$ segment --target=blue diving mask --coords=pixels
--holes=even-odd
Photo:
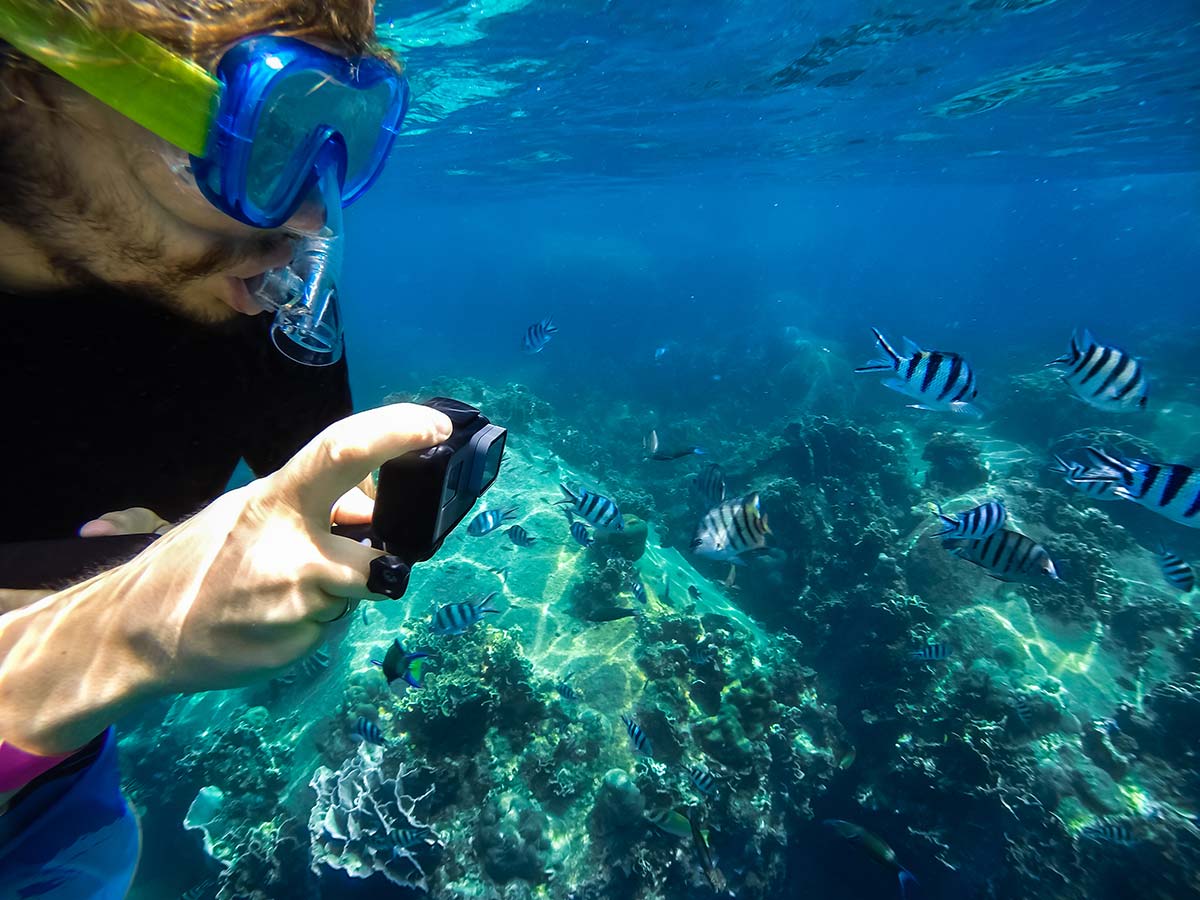
[[[408,106],[408,85],[389,64],[374,58],[347,60],[292,38],[258,37],[241,42],[223,56],[216,73],[224,88],[204,156],[190,157],[190,168],[201,191],[215,207],[248,224],[269,228],[283,226],[306,201],[319,203],[325,212],[325,225],[314,233],[297,232],[296,251],[289,266],[266,273],[253,297],[276,316],[270,332],[277,349],[298,363],[317,366],[336,363],[344,353],[337,288],[342,256],[342,208],[364,193],[379,175]]]

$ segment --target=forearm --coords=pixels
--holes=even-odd
[[[27,606],[48,595],[50,591],[44,590],[0,589],[0,615]]]
[[[82,746],[126,712],[156,693],[153,664],[147,653],[126,594],[133,588],[131,574],[119,567],[94,578],[0,615],[0,738],[32,753],[44,755],[68,752]]]

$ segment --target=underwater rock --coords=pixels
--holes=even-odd
[[[1195,620],[1195,614],[1190,608],[1171,598],[1149,596],[1129,600],[1111,616],[1109,634],[1136,654],[1145,654],[1153,648],[1155,637],[1176,633]]]
[[[355,755],[335,771],[323,765],[317,769],[309,783],[317,794],[309,819],[313,871],[319,874],[321,865],[343,871],[353,878],[367,878],[378,873],[394,884],[428,890],[427,877],[435,860],[429,842],[423,841],[414,846],[405,846],[402,831],[427,827],[416,818],[415,807],[432,792],[432,788],[417,797],[408,796],[403,787],[404,770],[400,768],[393,777],[386,776],[382,768],[383,750],[363,744]]]
[[[624,769],[608,769],[600,783],[592,808],[592,831],[599,836],[627,831],[631,822],[640,821],[646,808],[646,801],[634,781]]]
[[[499,885],[518,880],[537,885],[547,880],[552,846],[547,833],[549,820],[535,802],[513,794],[506,793],[501,796],[492,798],[480,812],[476,824],[473,845],[489,878]]]
[[[931,436],[922,453],[922,459],[929,463],[925,478],[925,487],[943,493],[963,494],[987,483],[990,473],[979,448],[974,442],[959,432],[936,432]]]
[[[995,434],[1031,447],[1046,447],[1061,436],[1081,427],[1101,426],[1112,417],[1072,397],[1070,390],[1055,371],[1050,369],[1040,369],[1011,378],[1002,390],[993,392],[992,399],[993,410],[987,418]]]
[[[606,531],[598,529],[594,530],[595,546],[601,548],[610,550],[630,562],[635,562],[644,555],[648,532],[646,522],[632,514],[624,514],[625,528],[620,531]]]
[[[694,722],[692,732],[698,746],[708,755],[722,762],[735,771],[748,770],[752,767],[754,760],[754,744],[747,736],[735,711],[731,706],[723,705],[720,712],[716,715],[704,718]]]

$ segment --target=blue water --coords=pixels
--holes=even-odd
[[[797,3],[509,3],[383,4],[379,29],[405,58],[416,95],[407,128],[377,189],[348,212],[347,319],[357,395],[369,404],[403,367],[414,373],[510,374],[523,327],[549,313],[561,323],[563,349],[576,364],[545,373],[555,385],[607,378],[665,341],[691,342],[789,324],[832,337],[860,341],[866,323],[902,330],[929,345],[975,344],[982,367],[1023,354],[1033,333],[1058,335],[1085,320],[1118,332],[1188,321],[1200,270],[1198,222],[1200,25],[1191,2],[976,2],[931,7],[840,3],[836,12]],[[1003,81],[1013,95],[991,110],[954,116],[939,112],[949,100]],[[823,86],[833,75],[861,70],[853,82]]]
[[[1163,539],[1197,562],[1200,534],[1124,503],[1090,504],[1044,472],[1054,442],[1082,424],[1200,448],[1200,367],[1200,9],[1194,0],[1003,0],[823,3],[481,0],[379,4],[379,34],[405,60],[415,99],[383,179],[348,212],[342,297],[356,406],[442,384],[484,394],[528,389],[545,418],[512,428],[510,461],[489,501],[516,504],[540,542],[531,550],[454,536],[419,602],[351,622],[353,642],[294,684],[246,694],[265,750],[224,756],[226,734],[254,748],[246,730],[187,732],[210,713],[200,704],[170,727],[195,783],[231,784],[265,758],[301,769],[278,802],[252,776],[239,828],[283,821],[299,835],[265,853],[283,872],[264,896],[417,896],[308,864],[310,771],[350,765],[346,722],[377,715],[391,742],[386,764],[423,766],[438,790],[421,814],[448,849],[431,897],[712,897],[686,839],[666,838],[633,814],[616,834],[595,829],[591,804],[610,765],[628,771],[654,806],[693,802],[682,761],[713,760],[726,780],[720,800],[703,803],[721,866],[740,897],[896,898],[896,875],[820,825],[822,818],[850,818],[883,835],[922,882],[908,900],[1116,900],[1199,896],[1200,834],[1187,816],[1199,810],[1200,623],[1191,605],[1163,586],[1150,548]],[[582,567],[548,496],[556,491],[548,460],[638,505],[662,538],[636,569],[655,596],[644,621],[597,627],[570,606],[599,570]],[[999,493],[1063,566],[1065,587],[1007,591],[917,536],[928,504]],[[425,604],[493,585],[495,566],[513,561],[502,614],[444,652],[426,693],[466,719],[423,738],[431,708],[385,695],[369,659],[377,632],[427,642]],[[874,355],[870,328],[967,355],[979,374],[982,406],[1007,402],[1003,415],[973,423],[903,409],[907,401],[850,370]],[[1152,413],[1119,420],[1085,408],[1055,381],[1014,393],[1017,379],[1038,376],[1079,325],[1138,354],[1151,372]],[[736,591],[720,586],[725,567],[692,558],[688,541],[701,514],[686,483],[710,459],[727,467],[732,493],[760,489],[775,529],[769,557],[739,571]],[[714,708],[705,708],[694,659],[672,677],[653,674],[696,626],[679,560],[697,564],[688,578],[749,621],[762,646],[732,637]],[[486,853],[495,835],[476,820],[513,799],[545,804],[562,855],[507,883],[493,874],[528,844]],[[747,648],[771,657],[785,742],[763,726],[748,764],[705,735],[762,664]],[[184,877],[158,859],[146,867],[143,900],[173,877],[212,893],[225,876],[170,821],[154,838],[174,845]],[[991,471],[965,489],[925,480],[923,450],[957,429]],[[518,643],[537,666],[543,707],[525,722],[506,721],[514,683],[470,654],[508,652]],[[684,748],[656,769],[626,754],[619,714],[653,715],[672,709],[654,740]],[[557,744],[599,747],[573,770],[582,785],[566,802],[540,779]],[[711,453],[666,466],[642,458],[641,434],[649,425]],[[1104,806],[1148,835],[1137,847],[1092,846],[1079,837],[1105,820]],[[565,704],[553,682],[577,661],[539,642],[564,636],[578,641],[583,701]],[[1095,750],[1088,722],[1119,716],[1127,773]],[[931,640],[951,640],[956,652],[944,665],[913,667],[906,652]],[[541,354],[520,352],[525,328],[550,315],[560,330]],[[454,705],[479,680],[506,701],[483,714]],[[141,760],[164,758],[155,721],[128,743]],[[789,694],[790,663],[812,667],[804,702]],[[1023,725],[1017,700],[1064,707]],[[618,671],[646,672],[646,686],[600,673],[605,660]],[[659,599],[661,575],[676,578],[673,605]],[[942,468],[945,479],[961,476],[968,453]],[[613,653],[603,629],[630,628]],[[825,469],[805,455],[824,441]],[[693,692],[679,715],[670,691]],[[453,729],[477,734],[463,750]]]

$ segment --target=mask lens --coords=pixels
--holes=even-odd
[[[353,197],[381,163],[380,144],[390,138],[396,90],[395,80],[386,79],[366,88],[347,86],[330,75],[309,69],[296,68],[293,73],[276,78],[262,106],[255,130],[246,172],[246,195],[252,206],[262,210],[282,209],[303,191],[320,147],[332,132],[340,135],[345,144],[348,164],[342,197]]]

